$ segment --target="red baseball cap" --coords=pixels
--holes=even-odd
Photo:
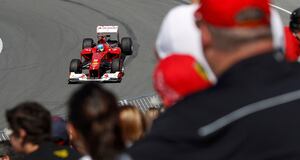
[[[188,55],[172,53],[171,55],[161,60],[157,65],[154,71],[153,77],[153,81],[154,87],[162,99],[165,106],[169,107],[177,101],[186,96],[197,91],[203,90],[208,88],[208,87],[212,86],[211,82],[209,81],[203,68],[192,56]]]
[[[200,6],[195,14],[196,19],[202,19],[206,22],[214,26],[219,27],[250,27],[265,26],[270,25],[270,11],[269,0],[202,0]],[[252,11],[247,13],[246,11]],[[245,14],[242,16],[243,12]]]

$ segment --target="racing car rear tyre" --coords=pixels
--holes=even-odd
[[[70,63],[70,70],[69,68],[70,72],[76,72],[74,73],[78,74],[82,73],[82,64],[80,60],[78,59],[72,59]]]
[[[94,42],[92,38],[86,38],[84,39],[83,40],[82,45],[82,49],[88,48],[92,48],[94,46]]]
[[[120,58],[116,58],[112,60],[111,67],[111,72],[114,73],[121,70],[121,62]]]
[[[125,37],[121,39],[121,47],[122,53],[124,53],[126,55],[132,55],[133,50],[132,39],[129,37]]]

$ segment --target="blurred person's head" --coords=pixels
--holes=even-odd
[[[289,25],[290,29],[294,34],[296,38],[300,41],[300,8],[296,8],[298,9],[294,10],[290,16],[290,23]]]
[[[12,147],[9,141],[2,141],[4,142],[0,142],[0,160],[22,160],[23,158],[23,156],[22,155],[15,152]]]
[[[52,116],[52,138],[55,143],[59,145],[68,145],[69,143],[69,137],[67,129],[67,123],[62,117],[58,116]]]
[[[144,115],[138,108],[131,105],[128,105],[120,107],[119,117],[122,134],[123,139],[127,147],[130,147],[133,143],[137,141],[143,137],[147,129],[147,123]]]
[[[161,60],[157,65],[154,70],[153,77],[153,81],[154,87],[157,92],[163,101],[164,107],[170,107],[179,100],[192,93],[203,90],[208,88],[212,85],[208,79],[205,72],[202,67],[192,56],[188,55],[176,54],[175,53]]]
[[[20,104],[13,108],[6,111],[6,118],[10,128],[12,132],[10,136],[10,141],[15,151],[25,153],[29,153],[33,152],[38,149],[39,144],[51,139],[51,117],[50,112],[41,105],[35,102],[25,102]]]
[[[163,20],[158,33],[155,44],[155,51],[156,55],[159,60],[166,58],[166,57],[175,53],[177,54],[190,55],[194,57],[197,61],[202,66],[206,73],[208,78],[212,83],[216,83],[216,77],[212,71],[203,53],[202,41],[199,35],[201,32],[197,27],[195,23],[195,19],[194,14],[199,6],[196,1],[192,4],[188,5],[182,5],[172,8],[167,14]]]
[[[147,117],[151,119],[151,120],[155,120],[157,117],[158,119],[158,117],[161,112],[161,108],[155,107],[149,107],[145,113]]]
[[[201,5],[195,14],[197,20],[197,24],[202,33],[202,42],[207,60],[217,76],[219,76],[226,70],[239,61],[256,55],[265,53],[273,50],[273,44],[270,23],[270,13],[269,0],[206,0],[202,0]]]
[[[161,112],[161,108],[154,107],[150,107],[150,109],[149,107],[145,114],[148,121],[150,128],[154,120],[158,118],[158,117]]]
[[[112,159],[125,148],[122,138],[118,121],[118,106],[117,101],[114,95],[110,92],[102,87],[98,84],[94,83],[90,83],[85,85],[73,93],[68,102],[68,116],[70,123],[73,128],[73,132],[72,134],[77,136],[79,140],[81,140],[88,154],[91,155],[92,159]]]

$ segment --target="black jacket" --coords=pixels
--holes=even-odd
[[[51,142],[45,142],[40,145],[38,150],[30,154],[27,155],[26,154],[24,159],[27,160],[78,160],[80,157],[79,153],[67,146],[60,146],[55,144]]]
[[[161,160],[165,159],[208,160],[264,160],[269,159],[276,160],[289,159],[287,160],[300,159],[300,64],[290,64],[270,53],[247,59],[235,65],[223,74],[216,85],[206,91],[197,93],[187,97],[162,114],[154,123],[152,130],[146,138],[134,145],[128,152],[134,160]]]

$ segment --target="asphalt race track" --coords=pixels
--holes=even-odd
[[[82,38],[89,37],[95,38],[96,33],[95,29],[98,24],[107,25],[119,25],[121,36],[130,36],[134,41],[134,55],[128,58],[126,62],[126,66],[125,77],[121,83],[107,84],[103,84],[108,88],[117,94],[119,99],[130,98],[153,93],[151,75],[155,61],[155,57],[153,53],[154,43],[161,21],[163,17],[169,9],[177,5],[186,3],[186,1],[176,0],[25,0],[0,0],[0,40],[3,50],[0,49],[0,112],[0,128],[5,127],[4,111],[20,102],[27,100],[32,100],[40,102],[55,114],[61,114],[65,112],[65,103],[71,92],[81,85],[68,85],[67,82],[69,63],[72,58],[78,58],[81,46]],[[295,9],[295,5],[300,4],[299,0],[275,0],[274,4],[291,11]],[[286,25],[290,15],[280,11]]]

